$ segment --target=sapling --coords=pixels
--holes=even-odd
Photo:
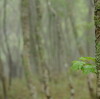
[[[71,69],[74,70],[81,70],[84,74],[88,74],[92,73],[97,74],[97,71],[95,63],[95,58],[93,57],[80,57],[78,61],[74,61],[73,60]],[[96,99],[96,95],[94,91],[94,89],[92,85],[91,75],[88,75],[87,78],[88,89],[89,89],[91,99]]]

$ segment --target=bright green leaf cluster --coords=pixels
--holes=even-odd
[[[94,61],[95,63],[95,58],[93,57],[80,57],[79,59],[83,61]]]
[[[85,64],[85,62],[79,61],[73,61],[72,69],[74,70],[78,70],[82,68]]]
[[[86,74],[91,73],[96,73],[96,66],[90,63],[91,61],[94,62],[95,62],[95,58],[91,57],[81,57],[80,56],[79,61],[73,61],[73,63],[71,68],[74,70],[82,70],[82,72]]]

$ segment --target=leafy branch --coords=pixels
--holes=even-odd
[[[81,57],[80,56],[79,61],[73,61],[72,64],[71,69],[77,71],[75,70],[80,70],[85,74],[93,73],[97,73],[95,62],[95,58],[93,57]]]

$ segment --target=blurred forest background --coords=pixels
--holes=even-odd
[[[80,57],[94,56],[95,50],[94,42],[95,38],[94,34],[94,5],[92,0],[0,0],[0,80],[1,78],[0,85],[0,99],[96,99],[92,97],[95,93],[94,87],[95,85],[95,75],[89,74],[91,75],[85,75],[80,72],[75,72],[70,70],[70,67],[73,60],[77,60]]]

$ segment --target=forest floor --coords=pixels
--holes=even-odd
[[[57,79],[51,81],[49,87],[50,85],[50,88],[53,99],[70,99],[70,90],[68,76],[69,75],[65,76],[67,75],[63,76],[62,75],[58,77],[56,77]],[[72,82],[71,82],[73,87],[75,91],[75,94],[74,99],[90,99],[89,91],[88,88],[87,79],[87,75],[80,73],[82,72],[78,72],[76,73],[70,73],[70,77],[72,78]],[[27,88],[27,84],[26,84],[25,80],[21,79],[14,79],[12,85],[12,86],[9,92],[9,99],[31,99],[30,94],[29,96],[29,92]],[[45,96],[41,89],[42,89],[41,84],[37,78],[38,77],[33,77],[34,81],[34,84],[32,84],[36,86],[37,98],[38,99],[45,99]],[[2,88],[0,85],[0,99],[3,99],[3,95]],[[93,81],[93,86],[95,86],[95,78]]]

